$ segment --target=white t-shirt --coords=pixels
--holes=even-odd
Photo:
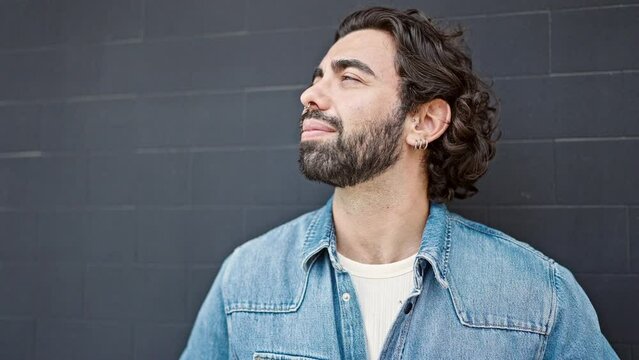
[[[413,264],[417,253],[400,261],[384,264],[368,264],[360,263],[348,258],[337,252],[339,262],[350,275],[354,285],[364,322],[369,360],[374,360],[378,359],[387,336],[404,302],[413,289]]]

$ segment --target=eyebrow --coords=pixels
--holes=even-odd
[[[331,67],[335,73],[351,67],[362,71],[375,78],[377,77],[373,70],[367,65],[361,61],[356,59],[340,59],[338,60],[333,60],[331,63]],[[318,67],[314,70],[311,82],[317,77],[323,77],[323,70]]]

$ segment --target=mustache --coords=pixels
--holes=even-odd
[[[321,120],[334,127],[340,134],[343,130],[342,125],[342,121],[337,117],[327,115],[320,111],[316,109],[314,110],[310,110],[302,114],[300,118],[299,125],[301,131],[303,127],[303,122],[305,119],[312,118]]]

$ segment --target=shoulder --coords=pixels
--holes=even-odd
[[[449,213],[448,231],[449,241],[449,288],[459,320],[467,326],[482,328],[497,328],[546,335],[546,346],[539,349],[545,353],[545,358],[554,358],[560,354],[566,358],[618,359],[609,343],[601,333],[596,312],[586,294],[573,275],[571,271],[543,253],[524,242],[517,240],[501,231],[479,223],[471,221],[453,213]]]
[[[302,258],[301,256],[307,230],[313,220],[318,209],[304,214],[244,243],[235,249],[225,260],[225,272],[222,282],[225,300],[225,311],[229,313],[235,311],[290,311],[296,306],[299,300],[305,279],[305,275],[301,266]],[[268,293],[267,300],[263,295]]]
[[[571,271],[559,264],[555,264],[554,271],[557,304],[553,319],[549,338],[546,346],[544,358],[553,359],[560,355],[566,358],[593,359],[619,359],[610,344],[601,331],[597,314],[587,295],[577,281]]]
[[[555,261],[540,251],[534,248],[527,243],[520,241],[505,233],[497,229],[465,218],[457,214],[450,212],[450,225],[449,229],[451,238],[451,246],[455,246],[460,256],[469,256],[477,260],[481,259],[492,263],[500,260],[503,266],[514,266],[524,263],[535,268],[540,268],[548,269]],[[532,274],[538,274],[533,271]],[[529,268],[526,270],[534,270]]]
[[[460,320],[470,326],[503,328],[537,333],[547,335],[550,329],[556,303],[556,262],[527,243],[517,240],[501,231],[467,219],[454,213],[449,213],[449,225],[448,234],[450,245],[448,260],[448,278],[453,298]]]

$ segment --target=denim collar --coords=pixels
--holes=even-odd
[[[450,247],[449,226],[449,213],[445,204],[430,201],[430,209],[420,246],[414,265],[415,284],[417,288],[421,288],[422,280],[422,273],[428,262],[433,269],[438,283],[444,288],[448,288],[448,282],[446,277],[448,272],[448,258]],[[314,260],[323,249],[327,250],[333,267],[340,271],[344,271],[342,267],[337,260],[336,239],[332,213],[333,196],[331,196],[323,207],[316,212],[306,232],[304,245],[302,251],[302,270],[308,271]]]

